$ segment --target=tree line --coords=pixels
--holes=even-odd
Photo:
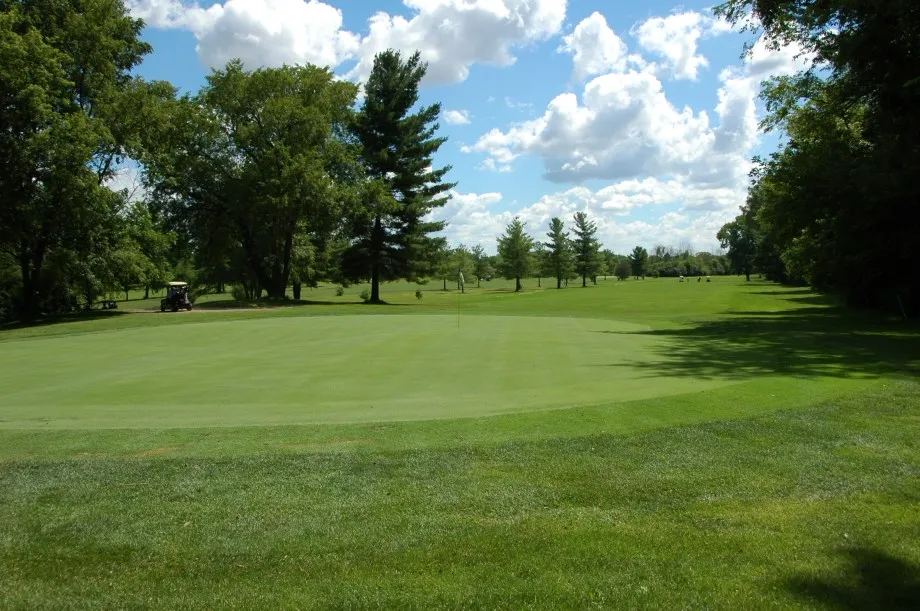
[[[753,16],[774,44],[796,44],[816,59],[810,67],[795,75],[775,78],[765,84],[762,95],[768,112],[763,127],[782,130],[787,135],[782,148],[767,158],[756,159],[749,196],[739,215],[717,234],[735,269],[748,274],[757,271],[776,281],[809,285],[842,298],[847,304],[892,310],[906,317],[920,313],[920,250],[916,245],[920,229],[920,182],[920,13],[914,0],[729,0],[716,10],[732,22],[750,23]]]
[[[526,225],[520,218],[513,218],[497,241],[497,254],[489,256],[481,245],[469,248],[462,244],[456,247],[447,247],[435,253],[437,261],[435,276],[442,281],[444,291],[450,282],[457,282],[460,291],[459,276],[476,279],[477,285],[495,275],[514,281],[516,291],[522,290],[524,278],[536,279],[538,288],[542,286],[542,278],[554,280],[556,289],[561,289],[571,281],[579,281],[583,288],[589,283],[597,284],[598,277],[614,276],[620,280],[630,278],[726,275],[733,272],[727,256],[703,252],[695,253],[689,245],[678,247],[656,245],[651,252],[638,245],[629,254],[621,255],[603,247],[597,235],[597,226],[584,211],[573,214],[571,231],[567,231],[565,222],[559,217],[552,218],[548,223],[545,241],[533,237],[527,232]]]
[[[722,258],[666,249],[651,255],[639,247],[628,257],[601,250],[594,225],[583,212],[575,216],[571,238],[560,219],[553,219],[546,240],[532,240],[516,220],[498,241],[498,256],[486,257],[483,250],[452,247],[439,234],[445,224],[429,220],[454,185],[446,180],[450,167],[433,168],[433,158],[446,139],[438,134],[439,104],[419,106],[419,84],[427,70],[418,53],[406,57],[391,49],[378,54],[364,88],[335,78],[331,70],[310,65],[248,70],[237,60],[211,72],[199,92],[180,95],[172,83],[140,79],[134,72],[152,48],[140,38],[144,22],[130,17],[122,0],[11,0],[0,5],[0,269],[0,319],[31,319],[43,314],[89,308],[109,294],[141,287],[147,296],[172,278],[189,281],[196,290],[232,291],[240,298],[284,298],[290,288],[298,299],[303,288],[326,280],[342,284],[370,281],[369,302],[380,302],[380,283],[392,280],[456,279],[461,270],[478,279],[495,273],[516,279],[531,276],[555,278],[557,287],[579,277],[582,286],[602,275],[677,275],[726,271]],[[114,190],[109,186],[125,169],[138,172],[138,189]]]
[[[105,293],[140,285],[149,289],[178,276],[218,290],[234,285],[247,296],[283,297],[291,285],[297,297],[302,287],[326,278],[342,282],[371,280],[371,301],[380,301],[379,283],[398,278],[414,279],[431,275],[431,255],[445,240],[431,236],[444,225],[426,220],[431,211],[444,204],[451,183],[444,180],[449,168],[432,168],[432,158],[445,139],[437,135],[440,104],[418,107],[418,85],[427,70],[418,53],[405,57],[392,49],[378,54],[359,103],[357,85],[336,79],[330,70],[310,65],[248,70],[237,60],[211,73],[198,93],[182,95],[169,82],[148,82],[132,73],[152,48],[139,38],[144,23],[130,17],[121,0],[12,0],[0,8],[0,223],[0,316],[32,318],[40,314],[89,307]],[[107,186],[126,167],[136,167],[143,184],[142,199],[133,201],[126,189],[117,193]]]

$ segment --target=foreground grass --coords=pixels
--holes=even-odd
[[[920,604],[920,331],[914,326],[838,309],[809,291],[720,278],[712,283],[610,282],[586,289],[509,291],[483,288],[461,296],[431,290],[418,302],[410,285],[387,286],[389,306],[363,306],[347,295],[287,307],[167,314],[104,314],[0,331],[0,609],[123,608],[587,607],[696,608],[917,608]],[[362,383],[390,407],[389,417],[332,406],[324,418],[303,416],[317,401],[362,392]],[[521,397],[544,393],[554,401],[528,404]],[[463,316],[459,333],[454,324],[458,303]]]
[[[920,384],[913,380],[879,382],[871,389],[815,406],[747,418],[613,434],[408,449],[283,453],[231,456],[165,458],[154,452],[131,458],[35,458],[4,461],[0,477],[0,608],[199,607],[538,607],[777,607],[845,604],[854,607],[910,608],[920,602],[917,572],[920,565]]]

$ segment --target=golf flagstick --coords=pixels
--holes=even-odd
[[[465,286],[463,273],[462,274],[462,269],[459,273],[459,278],[460,292],[458,292],[457,309],[457,328],[460,329],[460,295],[463,291],[464,286]]]

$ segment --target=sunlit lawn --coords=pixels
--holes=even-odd
[[[671,280],[605,281],[589,288],[537,289],[534,279],[523,294],[512,294],[504,281],[459,295],[429,284],[418,301],[413,283],[386,286],[387,306],[360,305],[355,286],[339,298],[331,285],[303,293],[312,304],[227,310],[199,307],[194,312],[110,314],[0,331],[0,608],[118,608],[567,607],[746,608],[775,607],[916,608],[920,601],[920,329],[901,322],[839,310],[805,290],[719,277],[712,284]]]

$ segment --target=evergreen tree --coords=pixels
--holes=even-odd
[[[577,212],[574,216],[575,227],[574,232],[575,236],[572,241],[575,255],[574,262],[575,270],[582,279],[582,286],[587,287],[587,278],[594,278],[599,267],[598,253],[600,249],[600,245],[596,238],[597,227],[595,223],[589,220],[586,212]]]
[[[525,231],[525,224],[519,218],[515,217],[506,228],[505,233],[498,238],[498,253],[501,261],[500,268],[502,275],[507,279],[516,279],[515,291],[521,291],[521,278],[526,277],[531,271],[533,263],[532,258],[533,240]]]
[[[548,257],[551,274],[557,281],[557,289],[562,287],[562,282],[570,277],[572,269],[572,257],[571,246],[568,233],[564,231],[564,222],[555,216],[550,222],[548,236],[550,240],[544,244],[548,249]]]
[[[643,247],[637,245],[629,255],[629,259],[633,275],[638,279],[645,276],[649,257],[647,250]]]
[[[432,157],[447,138],[436,136],[440,104],[425,106],[411,113],[419,98],[418,89],[427,67],[417,52],[405,60],[396,50],[387,50],[376,56],[371,74],[364,87],[365,99],[355,118],[353,129],[370,185],[351,223],[350,232],[354,241],[343,257],[343,273],[356,280],[369,278],[371,282],[370,303],[380,303],[379,282],[399,278],[412,279],[418,275],[418,265],[430,247],[430,233],[443,229],[445,223],[422,220],[432,210],[445,204],[447,199],[443,194],[456,185],[441,182],[450,168],[432,169]]]

